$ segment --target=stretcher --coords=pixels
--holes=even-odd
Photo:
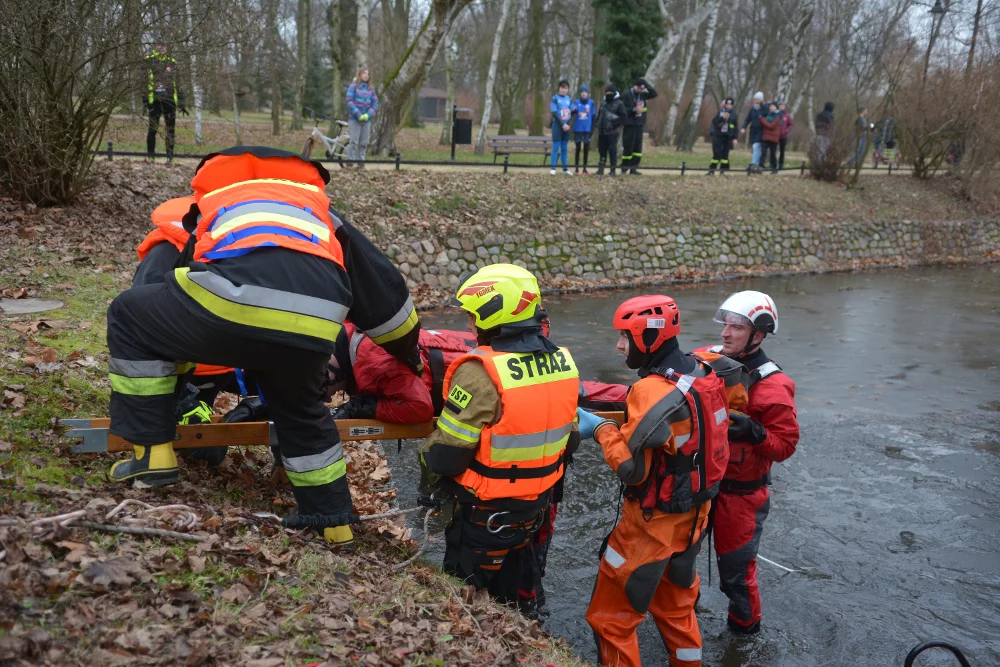
[[[273,422],[248,422],[222,423],[217,415],[212,423],[183,425],[177,425],[173,442],[174,449],[191,449],[224,446],[270,446],[279,444]],[[64,435],[68,438],[83,438],[81,442],[70,447],[73,454],[121,452],[132,451],[133,445],[120,437],[109,433],[110,418],[68,418],[58,420],[58,425],[68,428]],[[418,424],[394,424],[372,420],[350,419],[336,421],[341,441],[423,439],[434,430],[435,421]],[[597,416],[623,423],[623,412],[596,412]]]

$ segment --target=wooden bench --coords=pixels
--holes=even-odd
[[[551,152],[551,138],[544,136],[529,136],[506,135],[502,136],[492,136],[488,137],[490,149],[494,152],[494,164],[499,155],[509,155],[514,153],[529,154],[542,154],[544,165]]]

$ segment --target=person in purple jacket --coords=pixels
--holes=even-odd
[[[571,175],[567,165],[568,143],[573,120],[574,111],[572,99],[568,96],[569,84],[567,80],[561,80],[558,85],[558,93],[552,97],[550,103],[552,139],[551,166],[551,174],[555,176],[557,159],[561,153],[562,173]]]
[[[370,121],[377,111],[379,104],[377,95],[370,83],[370,73],[367,67],[362,67],[358,72],[356,79],[351,83],[347,91],[346,100],[349,112],[348,124],[350,142],[347,149],[348,160],[353,161],[346,166],[356,164],[359,168],[363,168],[370,136]]]
[[[594,118],[596,111],[596,105],[589,95],[589,87],[585,84],[581,84],[579,88],[579,98],[572,103],[575,116],[573,131],[575,147],[575,174],[579,174],[581,147],[583,147],[583,175],[589,175],[587,168]]]

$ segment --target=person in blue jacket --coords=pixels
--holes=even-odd
[[[551,98],[550,109],[552,116],[551,124],[552,132],[551,174],[556,175],[557,157],[561,154],[562,172],[567,175],[571,174],[567,165],[568,142],[575,112],[572,99],[568,96],[569,84],[567,80],[561,80],[558,85],[558,93]]]
[[[583,175],[589,175],[587,169],[590,145],[593,128],[593,122],[596,111],[596,105],[589,95],[589,87],[585,84],[581,84],[579,88],[579,98],[573,102],[573,109],[575,116],[573,131],[575,147],[575,174],[579,174],[581,147],[583,147]]]

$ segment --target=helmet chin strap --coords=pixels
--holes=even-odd
[[[748,336],[748,340],[743,349],[737,357],[737,359],[742,359],[752,353],[754,349],[759,347],[763,340],[759,343],[755,344],[754,341],[755,335],[759,332],[755,327]],[[764,335],[766,339],[766,334],[764,334]]]

